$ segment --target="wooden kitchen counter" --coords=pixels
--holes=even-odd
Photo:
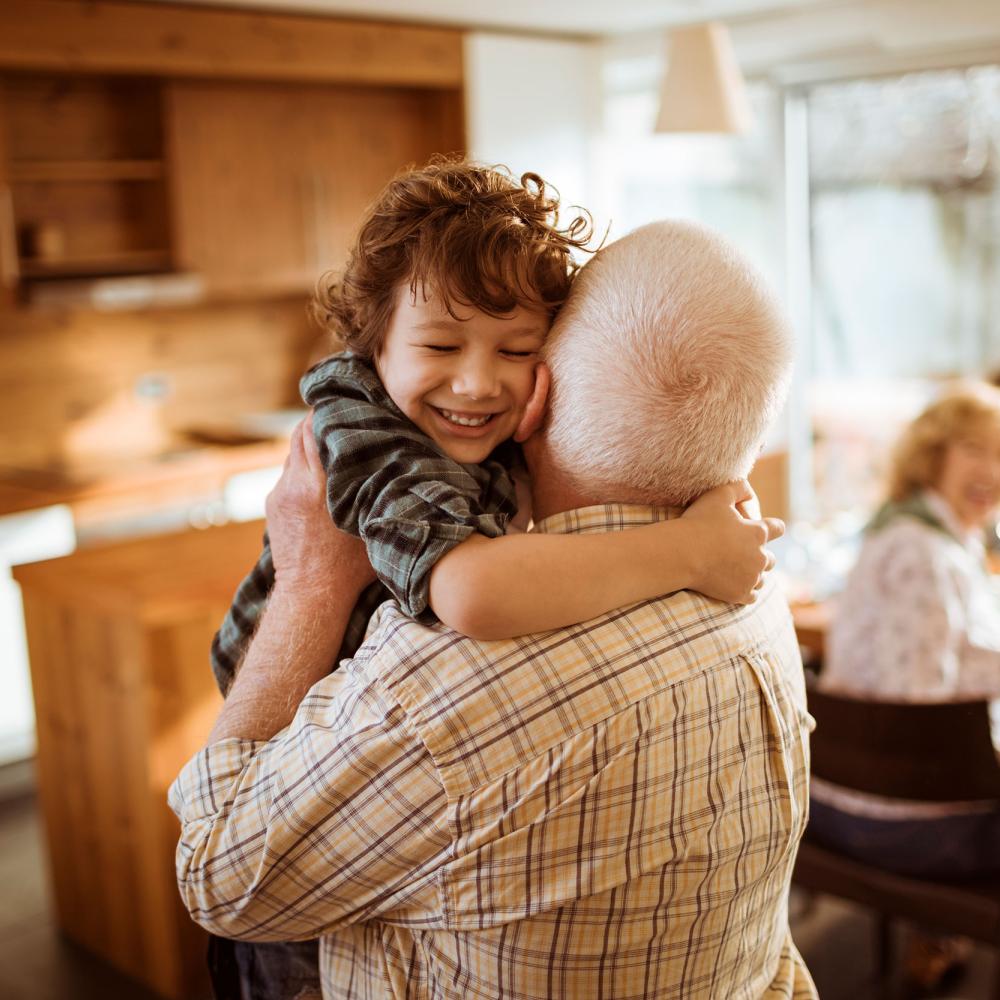
[[[259,555],[263,523],[258,521],[138,540],[78,551],[67,557],[16,567],[13,574],[22,587],[38,728],[38,776],[59,925],[72,938],[165,997],[192,1000],[204,996],[206,935],[190,921],[180,902],[174,879],[174,852],[180,827],[166,804],[166,790],[186,760],[203,745],[221,703],[209,666],[209,645],[240,580]]]
[[[150,626],[169,625],[194,613],[203,613],[208,605],[227,609],[236,587],[260,553],[264,521],[250,521],[206,529],[154,536],[81,550],[69,556],[15,567],[12,573],[25,590],[51,601],[97,612],[126,617]]]
[[[168,501],[220,491],[228,478],[238,473],[281,464],[288,452],[288,441],[282,438],[238,444],[179,444],[177,448],[162,455],[87,464],[31,468],[0,466],[0,516],[57,504],[67,504],[84,517],[95,510],[138,509]]]

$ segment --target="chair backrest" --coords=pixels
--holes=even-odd
[[[991,740],[989,701],[969,701],[945,703],[900,703],[864,700],[812,689],[809,693],[809,710],[818,723],[812,737],[812,774],[835,784],[883,796],[928,801],[1000,800],[1000,760]]]

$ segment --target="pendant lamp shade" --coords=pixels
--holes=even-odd
[[[660,108],[654,132],[744,133],[752,127],[753,119],[744,80],[736,60],[727,28],[721,23],[714,22],[672,29],[667,38],[667,69],[661,85]]]

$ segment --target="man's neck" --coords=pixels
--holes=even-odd
[[[538,434],[525,443],[524,453],[531,481],[532,505],[532,519],[537,522],[562,512],[608,502],[608,498],[593,497],[580,490],[563,470],[552,459],[543,435]]]

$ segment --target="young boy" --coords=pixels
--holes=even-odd
[[[339,657],[351,656],[361,642],[370,615],[381,601],[393,596],[408,614],[428,621],[436,619],[476,639],[501,638],[574,624],[622,606],[679,589],[693,589],[723,600],[749,602],[763,563],[756,532],[743,529],[729,490],[713,491],[688,510],[696,513],[628,532],[593,535],[505,534],[519,506],[514,485],[517,446],[540,421],[548,386],[548,371],[539,361],[550,323],[569,292],[576,266],[570,254],[588,244],[593,229],[582,215],[559,229],[558,200],[533,173],[516,180],[501,169],[443,160],[394,178],[370,209],[341,278],[321,292],[317,311],[349,350],[315,365],[300,383],[328,477],[327,505],[336,525],[364,539],[377,579],[355,608]],[[220,688],[227,691],[265,604],[275,576],[265,538],[265,552],[240,589],[212,648],[212,663]]]

